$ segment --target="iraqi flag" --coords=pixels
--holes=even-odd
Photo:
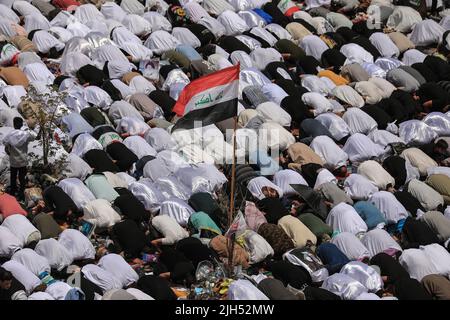
[[[181,93],[173,109],[176,114],[181,117],[173,127],[172,132],[178,129],[190,129],[194,128],[194,121],[202,121],[201,125],[205,126],[228,119],[237,115],[239,80],[239,64],[207,75],[199,78],[193,81],[186,86]]]

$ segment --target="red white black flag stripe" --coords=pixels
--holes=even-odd
[[[237,115],[238,96],[239,84],[239,64],[207,75],[197,79],[188,84],[183,90],[172,111],[182,117],[177,122],[172,130],[181,129],[190,129],[194,127],[194,121],[201,121],[203,126],[205,126],[228,119]]]

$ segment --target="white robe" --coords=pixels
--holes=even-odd
[[[400,53],[398,48],[395,44],[389,37],[387,34],[380,32],[374,32],[369,38],[370,41],[380,53],[383,57],[398,57]]]
[[[248,183],[247,188],[254,197],[260,200],[265,198],[265,196],[262,191],[263,186],[264,187],[269,187],[275,189],[278,193],[279,197],[283,197],[283,192],[281,188],[276,185],[266,178],[261,176],[251,179]]]
[[[363,244],[369,251],[371,258],[377,254],[389,249],[394,249],[399,251],[403,251],[402,250],[399,244],[383,229],[374,228],[376,229],[368,231],[361,240]]]
[[[9,260],[2,265],[3,268],[9,271],[13,274],[14,278],[18,280],[25,288],[26,294],[31,294],[34,289],[42,283],[36,275],[35,275],[23,265],[18,262],[13,260]]]
[[[276,103],[274,102],[266,102],[257,106],[256,109],[262,116],[265,121],[273,121],[278,123],[282,126],[285,127],[289,127],[291,123],[291,116]]]
[[[92,244],[88,238],[83,234],[79,231],[74,229],[65,229],[59,236],[58,242],[66,248],[70,254],[73,260],[92,259],[96,258],[95,257],[95,250]]]
[[[344,114],[342,118],[349,125],[352,134],[361,133],[367,135],[372,131],[377,128],[377,122],[369,115],[363,111],[358,108],[348,108]]]
[[[20,245],[22,247],[28,244],[28,239],[31,234],[35,233],[39,233],[39,240],[41,235],[38,229],[37,230],[26,217],[20,214],[13,214],[4,219],[2,226],[8,229],[20,240]]]
[[[174,37],[166,31],[162,30],[158,30],[153,32],[147,39],[144,44],[148,48],[157,54],[161,54],[165,52],[170,50],[174,50],[179,44],[181,44],[179,40]]]
[[[356,235],[361,232],[366,232],[368,228],[364,221],[358,214],[355,209],[351,206],[345,203],[340,203],[332,208],[326,219],[326,223],[331,226],[333,230],[337,230],[341,232],[349,232]]]
[[[113,227],[116,223],[120,222],[121,218],[119,214],[113,209],[108,201],[104,199],[96,199],[89,202],[83,207],[83,218],[87,221],[93,223],[98,227],[104,228],[105,227]]]
[[[378,192],[378,187],[374,185],[375,184],[364,176],[359,174],[354,173],[349,175],[344,182],[344,190],[352,199],[357,200],[366,200],[371,197],[374,193]]]
[[[91,264],[86,264],[81,270],[85,278],[90,281],[97,285],[105,292],[109,290],[116,289],[122,289],[122,284],[119,279],[118,279],[111,273],[102,268],[97,265]]]
[[[360,260],[366,257],[370,257],[369,251],[362,243],[353,233],[347,232],[341,232],[336,235],[332,238],[331,243],[335,244],[345,255],[347,257],[351,260]]]
[[[39,241],[35,248],[36,253],[41,256],[46,258],[51,268],[57,269],[59,271],[70,265],[74,261],[70,253],[61,243],[51,237],[50,239],[46,239]]]
[[[82,181],[76,178],[68,178],[61,180],[57,185],[62,188],[72,199],[77,206],[80,209],[84,206],[91,201],[95,200],[95,197]]]
[[[335,114],[330,112],[319,114],[316,118],[321,124],[327,128],[332,135],[335,140],[338,141],[350,134],[351,129],[343,119]]]
[[[147,184],[141,183],[142,178],[139,182],[131,182],[128,186],[128,190],[133,193],[134,196],[144,205],[145,209],[154,212],[158,211],[162,202],[166,199],[164,195],[155,187]]]
[[[423,46],[427,46],[439,43],[442,39],[443,34],[446,30],[443,27],[433,20],[429,19],[416,23],[413,27],[413,30],[409,36],[410,40],[418,47]]]
[[[159,215],[167,215],[171,217],[177,221],[177,223],[183,227],[187,226],[190,217],[195,211],[185,202],[180,199],[172,198],[163,202],[160,207]]]
[[[122,287],[126,287],[135,282],[139,279],[138,275],[124,259],[123,257],[117,254],[111,254],[111,253],[102,257],[99,261],[98,266],[114,275],[122,286]]]
[[[380,146],[373,143],[368,137],[364,135],[359,133],[355,133],[347,140],[342,150],[347,153],[349,157],[350,161],[355,162],[363,162],[362,161],[380,157],[384,152],[384,151]]]
[[[145,139],[139,136],[131,136],[124,139],[123,144],[134,153],[135,153],[140,160],[143,157],[148,155],[152,156],[156,156],[157,155],[157,151],[150,146],[146,141]]]
[[[188,29],[183,27],[174,27],[172,31],[172,36],[174,36],[180,43],[189,45],[193,47],[194,48],[200,47],[201,43],[199,39]]]
[[[50,273],[51,269],[50,265],[47,259],[37,253],[33,250],[28,248],[23,249],[18,251],[11,257],[11,260],[19,262],[23,265],[35,275],[39,276],[41,273],[46,272]]]
[[[357,44],[353,43],[348,43],[350,44],[346,44],[341,47],[340,51],[347,59],[345,64],[356,63],[362,64],[364,62],[373,63],[374,59],[373,55]]]
[[[318,93],[314,92],[307,92],[302,95],[302,101],[308,106],[312,108],[315,115],[319,115],[333,110],[333,106],[329,100],[328,100],[322,95]],[[330,132],[333,134],[331,131]]]
[[[318,154],[324,162],[326,167],[330,169],[330,170],[334,170],[339,167],[346,165],[348,160],[348,156],[330,137],[326,136],[318,136],[313,139],[310,145],[314,152]]]
[[[363,98],[351,87],[347,85],[340,85],[336,87],[332,90],[332,94],[337,98],[343,102],[349,104],[350,106],[360,108],[364,106],[365,102]]]
[[[321,57],[324,51],[325,51],[330,48],[317,36],[315,35],[306,35],[300,42],[300,47],[304,50],[307,55],[313,56],[316,60],[321,61]]]
[[[395,6],[392,13],[389,17],[387,22],[387,26],[392,28],[399,32],[406,33],[410,31],[415,24],[422,21],[422,18],[418,11],[410,7],[402,6]]]
[[[399,263],[404,267],[411,277],[419,281],[425,276],[429,274],[435,274],[437,270],[435,270],[434,265],[430,264],[427,256],[421,249],[417,249],[411,248],[413,249],[408,249],[403,252],[399,259]]]
[[[298,193],[290,186],[293,184],[298,184],[307,186],[308,185],[306,181],[301,175],[301,174],[296,171],[289,169],[285,169],[279,171],[274,174],[273,181],[277,186],[281,188],[284,195],[294,194]]]
[[[418,63],[422,63],[425,59],[428,56],[416,49],[410,49],[406,51],[405,51],[403,55],[402,62],[406,65],[410,66],[413,64]]]
[[[391,223],[397,223],[399,220],[408,218],[408,212],[405,207],[401,204],[391,192],[384,191],[380,191],[373,194],[369,200],[374,206],[378,208],[385,218],[388,224]]]
[[[14,253],[16,251],[21,249],[23,245],[20,239],[13,234],[9,229],[4,226],[0,226],[0,257],[4,257],[7,258],[11,257]]]

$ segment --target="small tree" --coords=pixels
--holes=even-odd
[[[49,174],[55,176],[59,176],[64,169],[67,162],[66,156],[60,157],[49,163],[49,159],[57,154],[58,150],[63,147],[55,132],[61,119],[68,111],[64,101],[66,97],[66,93],[55,90],[51,85],[43,92],[39,92],[34,86],[30,86],[26,96],[22,98],[21,107],[22,112],[26,118],[30,127],[39,129],[37,138],[42,149],[42,154],[30,153],[32,160],[32,171],[36,174]]]

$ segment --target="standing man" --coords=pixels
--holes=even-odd
[[[28,159],[28,144],[36,138],[35,134],[27,128],[22,129],[23,123],[23,119],[19,117],[14,117],[13,122],[14,130],[9,133],[4,139],[5,151],[9,155],[10,163],[10,193],[15,196],[17,192],[17,176],[19,179],[20,187],[18,197],[20,200],[24,200],[24,190],[25,188]]]

